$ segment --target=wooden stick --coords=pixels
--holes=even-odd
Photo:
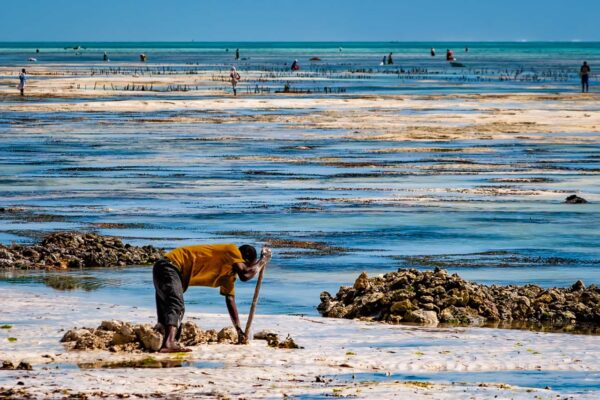
[[[253,300],[248,317],[245,330],[246,342],[247,343],[249,342],[249,338],[250,330],[253,319],[257,304],[260,290],[264,274],[264,270],[266,269],[267,263],[260,270],[253,298]]]

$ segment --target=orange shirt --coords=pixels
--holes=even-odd
[[[196,245],[177,248],[166,254],[166,257],[171,261],[180,269],[182,276],[182,284],[185,291],[190,286],[220,287],[220,295],[235,295],[235,286],[236,274],[233,270],[233,264],[245,262],[237,246],[233,244],[216,244],[214,245]]]

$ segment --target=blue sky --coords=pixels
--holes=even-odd
[[[600,0],[410,0],[124,0],[3,0],[0,9],[0,41],[270,41],[435,41],[558,40],[600,41]]]

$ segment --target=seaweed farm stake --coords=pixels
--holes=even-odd
[[[249,342],[249,337],[251,326],[256,309],[257,304],[260,290],[262,282],[264,276],[264,272],[268,263],[268,261],[260,270],[254,294],[253,299],[245,329],[245,334],[246,340],[245,344]]]

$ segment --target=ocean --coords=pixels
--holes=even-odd
[[[75,229],[122,236],[130,243],[170,247],[206,242],[261,243],[279,240],[266,276],[259,312],[315,315],[320,292],[351,283],[363,269],[373,275],[408,267],[427,269],[441,267],[482,283],[566,286],[581,278],[587,284],[600,284],[600,230],[600,209],[595,202],[582,206],[565,206],[561,200],[575,190],[600,199],[600,145],[585,140],[568,143],[503,139],[390,141],[365,138],[348,140],[344,129],[317,130],[309,126],[283,127],[278,123],[250,120],[254,115],[299,115],[307,110],[239,109],[226,113],[208,110],[209,115],[243,117],[228,123],[191,124],[180,121],[201,115],[201,109],[152,112],[2,112],[0,116],[0,207],[24,207],[21,215],[0,214],[0,243],[28,243],[48,231]],[[283,87],[292,60],[298,59],[309,79],[291,83],[294,89],[316,97],[326,96],[325,87],[344,97],[383,94],[565,93],[578,91],[578,67],[586,59],[595,71],[600,62],[600,43],[0,43],[0,68],[66,68],[74,74],[119,67],[130,73],[150,71],[225,71],[234,63],[242,73],[259,70],[263,78],[240,82],[240,92],[250,94],[259,87],[264,98],[276,98],[275,91]],[[153,302],[152,276],[147,266],[120,269],[73,271],[68,274],[77,281],[71,295],[138,304]],[[53,291],[51,273],[0,272],[0,285],[27,285],[32,290]],[[213,289],[192,288],[186,298],[192,310],[225,312],[221,299]],[[30,99],[40,103],[113,100],[117,97],[67,98],[59,95]],[[193,90],[167,93],[161,99],[211,98]],[[253,284],[238,283],[240,306],[249,305]],[[506,188],[505,177],[513,178],[513,194],[490,196],[486,187]],[[451,67],[443,57],[449,47],[463,67]],[[461,162],[479,167],[468,171],[450,168],[459,156]],[[0,102],[8,107],[20,105],[21,98],[2,96]],[[457,106],[435,111],[469,113],[471,109],[457,102]],[[16,74],[0,76],[0,86],[15,85]],[[152,98],[156,95],[123,94],[117,100]],[[428,110],[394,110],[427,118]],[[394,65],[379,65],[384,55],[393,52]],[[132,68],[141,52],[148,55],[148,63]],[[229,88],[216,81],[213,87],[226,93]],[[234,61],[235,49],[240,48],[241,60]],[[105,50],[112,62],[100,61]],[[436,58],[429,55],[431,46],[437,50]],[[571,134],[584,139],[589,132]],[[394,151],[401,146],[411,151]]]
[[[364,70],[381,69],[388,78],[394,78],[397,70],[402,71],[403,85],[397,85],[398,80],[377,78],[346,82],[343,75],[335,82],[336,86],[352,93],[440,93],[455,92],[478,93],[505,91],[550,91],[557,92],[568,91],[577,84],[579,67],[585,59],[592,65],[600,65],[600,42],[355,42],[208,42],[154,42],[142,43],[64,42],[54,43],[42,42],[12,43],[0,42],[0,66],[25,67],[30,57],[37,58],[37,64],[70,63],[75,68],[88,66],[102,60],[103,53],[107,52],[112,63],[136,62],[141,52],[148,56],[147,66],[160,65],[171,65],[192,70],[210,70],[229,67],[234,64],[241,70],[254,69],[274,72],[287,70],[295,58],[299,60],[303,71],[320,71],[325,74],[348,73],[358,76]],[[445,60],[446,49],[453,49],[456,60],[465,67],[449,68]],[[391,52],[394,64],[381,66],[382,58]],[[240,60],[234,60],[235,49],[240,49]],[[430,48],[436,48],[436,57],[430,57]],[[310,89],[312,85],[301,85],[296,89]],[[310,57],[320,57],[321,61],[311,62]]]

